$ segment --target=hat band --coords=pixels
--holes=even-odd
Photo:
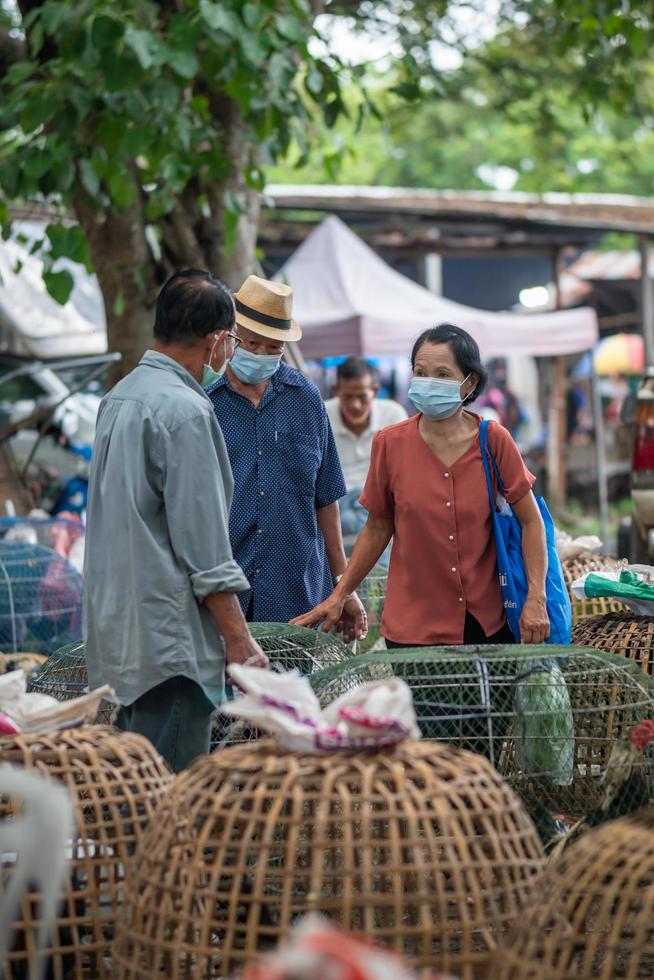
[[[292,324],[291,319],[284,319],[264,314],[257,310],[252,308],[241,302],[238,298],[234,297],[235,306],[237,311],[261,324],[271,327],[284,330],[290,329]]]

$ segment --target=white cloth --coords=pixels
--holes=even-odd
[[[367,428],[359,437],[346,426],[341,413],[339,399],[335,397],[325,403],[335,440],[348,492],[358,487],[363,487],[368,473],[372,442],[375,435],[379,430],[407,418],[407,413],[401,405],[395,401],[375,398],[373,402]]]

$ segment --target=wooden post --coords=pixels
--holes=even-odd
[[[654,364],[654,298],[652,292],[652,282],[649,275],[649,250],[650,240],[648,235],[641,235],[639,241],[641,260],[640,299],[642,330],[645,348],[645,366],[650,366]]]
[[[566,507],[567,493],[566,448],[566,381],[565,360],[564,356],[556,356],[550,360],[550,376],[548,418],[547,467],[547,492],[549,501],[554,511],[559,513]],[[556,309],[561,309],[560,278],[562,266],[560,250],[554,252],[554,282],[556,293]]]

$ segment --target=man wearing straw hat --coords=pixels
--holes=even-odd
[[[118,727],[147,736],[176,772],[209,749],[212,711],[224,696],[225,661],[265,667],[268,659],[250,634],[235,594],[249,585],[232,554],[227,528],[233,481],[224,441],[203,387],[224,359],[234,320],[234,305],[227,286],[208,272],[191,269],[174,274],[163,286],[156,303],[153,350],[146,351],[138,366],[104,397],[99,411],[90,478],[85,561],[85,649],[90,687],[110,683],[121,705],[117,718]]]
[[[235,350],[223,376],[207,390],[226,441],[235,481],[234,500],[230,516],[230,535],[234,555],[250,582],[250,589],[239,597],[247,620],[286,622],[313,607],[317,597],[327,597],[347,565],[341,534],[338,500],[347,492],[330,424],[318,387],[300,372],[281,362],[287,343],[300,340],[302,331],[292,316],[292,290],[288,285],[249,276],[235,295]],[[339,627],[347,639],[366,635],[365,612],[355,593],[348,601]]]

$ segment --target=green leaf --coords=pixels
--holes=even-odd
[[[4,76],[4,80],[7,84],[19,86],[24,82],[32,75],[36,68],[36,63],[26,60],[17,63],[11,66]]]
[[[136,198],[136,189],[134,181],[131,176],[118,170],[114,170],[109,176],[107,180],[107,185],[113,202],[119,210],[125,210],[133,204]]]
[[[258,26],[260,17],[260,9],[258,5],[254,3],[246,3],[243,8],[242,14],[245,25],[252,30]]]
[[[95,17],[92,22],[90,35],[92,43],[98,50],[103,51],[115,47],[122,38],[125,30],[123,23],[117,19],[113,17],[102,14]]]
[[[309,92],[313,95],[317,95],[323,90],[323,77],[320,71],[316,69],[312,69],[307,76],[305,84]]]
[[[210,2],[210,0],[200,0],[200,12],[206,24],[213,30],[219,30],[225,33],[232,38],[240,38],[245,32],[244,26],[238,17],[233,11],[225,9],[223,4],[219,3]]]
[[[115,316],[120,317],[123,315],[125,308],[125,299],[123,291],[119,290],[115,298],[113,306],[113,311]]]
[[[54,271],[43,271],[43,279],[48,292],[61,306],[65,305],[69,298],[73,289],[74,283],[71,273],[66,270]]]
[[[275,18],[276,27],[279,33],[285,38],[295,43],[304,43],[307,39],[307,29],[303,23],[298,17],[288,14],[284,15],[278,14]]]
[[[177,74],[186,79],[191,79],[198,73],[198,62],[194,52],[189,50],[176,49],[169,52],[169,63],[171,67]]]
[[[147,71],[153,64],[158,45],[155,37],[149,32],[128,27],[125,33],[125,42],[129,46],[136,56],[142,68]]]
[[[64,257],[90,268],[90,255],[86,239],[79,225],[67,226],[59,223],[48,225],[45,233],[50,243],[50,255],[53,260]]]

